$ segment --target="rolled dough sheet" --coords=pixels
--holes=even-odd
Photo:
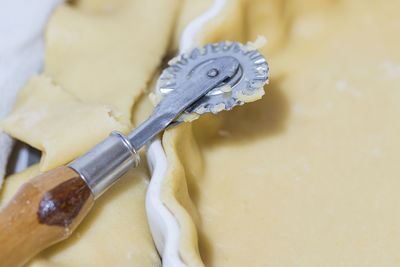
[[[397,12],[400,3],[388,0],[385,4],[357,0],[347,1],[313,1],[307,6],[301,1],[232,1],[227,10],[206,28],[198,43],[228,39],[241,41],[252,40],[259,34],[266,36],[269,43],[262,51],[269,61],[271,72],[271,85],[267,87],[264,99],[216,116],[205,116],[192,124],[186,123],[165,132],[163,142],[169,164],[162,197],[165,204],[179,221],[181,227],[180,256],[190,266],[345,266],[380,265],[397,266],[400,261],[398,254],[400,243],[398,239],[400,218],[395,211],[399,208],[400,168],[395,158],[400,148],[398,115],[400,111],[400,60],[398,31],[400,23]],[[62,7],[49,26],[48,52],[46,71],[63,90],[85,103],[96,105],[100,110],[109,107],[119,123],[130,128],[130,111],[132,104],[102,86],[102,82],[119,81],[129,76],[121,68],[124,77],[107,76],[109,71],[125,63],[125,52],[112,51],[117,59],[108,61],[108,65],[90,53],[100,56],[110,47],[108,41],[100,42],[100,33],[95,34],[93,41],[88,37],[90,25],[107,28],[113,23],[97,23],[98,19],[108,20],[99,14],[108,13],[94,2],[86,1],[76,7]],[[69,266],[68,248],[60,248],[44,258],[58,257]],[[80,73],[92,67],[86,62],[78,63],[86,54],[90,61],[98,63],[87,78]],[[151,75],[146,71],[148,78],[129,81],[141,91]],[[69,48],[64,42],[77,42],[79,38],[87,45],[82,48]],[[74,249],[92,231],[90,227],[70,249]],[[73,261],[86,262],[85,253],[75,253]],[[115,17],[121,1],[108,8]],[[51,30],[52,25],[64,25],[66,30]],[[104,238],[88,243],[103,246]],[[95,80],[100,92],[94,91],[90,81]],[[128,96],[134,99],[141,93],[127,92]],[[105,254],[101,250],[106,259],[114,259],[115,254]],[[56,62],[57,53],[66,62]],[[79,23],[69,22],[69,17],[76,18]],[[82,28],[82,35],[72,34]],[[121,209],[129,209],[133,202]],[[187,4],[185,8],[197,8]],[[159,56],[154,65],[161,61]],[[155,251],[153,246],[148,255]]]
[[[5,131],[10,133],[15,138],[21,140],[44,152],[41,161],[41,169],[47,170],[66,163],[77,156],[86,152],[93,146],[106,138],[111,131],[116,130],[124,132],[128,132],[128,126],[123,124],[115,117],[111,108],[105,105],[90,103],[84,103],[61,88],[53,83],[51,79],[43,75],[39,76],[34,75],[29,81],[19,94],[18,100],[11,114],[4,120],[2,125]]]
[[[45,76],[51,77],[51,81],[46,82],[44,77],[35,77],[28,83],[18,99],[13,111],[3,124],[5,132],[39,149],[44,152],[40,167],[42,172],[71,161],[105,138],[113,129],[127,133],[132,130],[131,113],[133,107],[160,65],[163,56],[167,50],[169,37],[172,32],[174,18],[179,6],[178,0],[161,1],[157,0],[145,1],[128,1],[102,1],[102,4],[94,1],[77,1],[75,5],[64,4],[60,6],[50,20],[46,33]]]
[[[45,73],[50,76],[67,91],[87,103],[98,103],[111,106],[115,115],[122,124],[130,125],[132,107],[146,87],[151,77],[158,68],[168,47],[180,1],[176,0],[149,0],[145,1],[133,0],[103,0],[98,2],[94,1],[77,1],[76,6],[64,5],[57,9],[48,26],[46,33]]]
[[[177,0],[160,0],[140,1],[136,0],[116,1],[74,1],[73,5],[65,4],[56,10],[50,21],[46,32],[45,71],[43,75],[32,77],[20,94],[13,111],[3,124],[6,132],[43,151],[43,155],[40,166],[36,166],[23,173],[8,177],[3,192],[3,201],[14,193],[22,182],[45,170],[67,163],[82,154],[108,135],[113,129],[127,133],[137,121],[143,120],[152,104],[145,102],[131,119],[131,113],[143,92],[161,63],[163,57],[167,52],[168,45],[179,4]],[[42,267],[49,266],[160,266],[160,260],[153,243],[147,222],[144,204],[146,190],[149,178],[145,161],[140,168],[135,168],[100,198],[89,215],[71,238],[56,245],[43,252],[30,262],[28,266]]]
[[[61,1],[59,0],[51,0],[40,3],[31,1],[29,2],[22,0],[15,0],[13,1],[4,1],[0,3],[1,7],[0,12],[0,35],[2,40],[0,43],[0,119],[1,122],[11,111],[17,96],[18,92],[32,75],[42,69],[43,62],[44,48],[43,32],[49,17],[54,9]],[[14,143],[11,137],[4,133],[0,126],[0,189],[5,174],[9,156],[10,156]]]
[[[399,1],[369,2],[355,1],[314,1],[306,5],[299,1],[252,1],[248,1],[244,21],[246,37],[253,39],[259,34],[266,36],[269,43],[262,51],[269,61],[271,85],[266,87],[266,94],[262,100],[215,116],[204,116],[193,123],[196,140],[191,137],[191,128],[185,125],[166,131],[162,141],[171,165],[166,182],[164,202],[180,219],[180,223],[189,229],[195,224],[198,234],[199,254],[206,266],[398,266],[400,262],[398,252],[400,248],[399,229],[400,186],[398,156],[400,149],[400,58],[399,15],[400,5]],[[192,266],[202,265],[194,252],[197,247],[195,233],[188,231],[182,238],[180,254]],[[270,17],[270,8],[279,12]],[[196,152],[195,142],[199,144],[200,152]]]
[[[203,266],[198,249],[198,239],[196,227],[198,224],[198,217],[197,208],[193,205],[188,188],[190,182],[201,174],[201,160],[199,152],[191,130],[191,124],[187,123],[182,123],[181,125],[169,129],[165,131],[162,139],[163,146],[165,150],[168,162],[168,168],[165,175],[163,188],[161,194],[163,202],[166,206],[177,219],[179,223],[181,232],[179,240],[179,254],[185,264],[189,266]],[[244,26],[241,22],[242,16],[240,12],[242,6],[241,1],[231,0],[217,17],[205,25],[194,44],[196,46],[200,46],[208,42],[213,42],[230,39],[239,40],[243,37],[240,28]],[[208,9],[209,6],[205,6],[203,2],[201,7],[191,0],[192,4],[185,5],[183,11],[194,17],[204,12],[203,8]],[[183,22],[187,16],[180,19]],[[232,31],[235,27],[238,31]],[[208,5],[212,5],[211,0]]]

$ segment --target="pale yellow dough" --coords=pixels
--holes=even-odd
[[[319,0],[302,1],[254,0],[228,0],[228,4],[218,17],[207,23],[194,45],[227,40],[246,42],[262,35],[266,37],[266,45],[261,51],[269,60],[271,81],[262,100],[216,115],[204,115],[193,123],[183,123],[166,131],[162,139],[169,164],[162,189],[162,200],[178,221],[180,227],[179,256],[189,266],[399,266],[400,234],[400,186],[398,156],[400,149],[400,74],[399,1]],[[68,104],[86,112],[89,124],[101,120],[98,138],[107,134],[110,128],[130,129],[131,125],[131,109],[134,104],[134,122],[140,122],[152,111],[147,96],[136,102],[160,62],[172,33],[172,48],[176,49],[184,25],[211,5],[211,1],[183,1],[180,16],[175,16],[176,2],[170,1],[78,1],[75,7],[61,6],[50,23],[48,31],[45,73],[54,79],[56,86],[43,76],[33,78],[22,92],[14,112],[5,123],[8,132],[47,152],[42,168],[50,168],[83,153],[77,145],[72,153],[66,145],[60,145],[39,129],[42,122],[48,127],[57,121],[46,116],[35,122],[25,117],[39,112],[40,108],[32,106],[27,94],[37,89],[39,93],[38,103],[73,122],[74,113],[66,114]],[[144,212],[144,195],[149,175],[143,169],[135,169],[102,198],[88,218],[71,239],[41,254],[31,262],[31,266],[139,266],[156,266],[160,264],[150,237]],[[1,196],[2,204],[22,182],[38,172],[37,166],[22,174],[8,178]],[[64,134],[85,142],[87,135],[73,133],[72,127],[63,127]],[[49,157],[50,151],[66,152],[63,160]],[[60,102],[52,107],[46,99],[46,95]],[[151,30],[137,26],[147,19]],[[112,39],[121,41],[121,48],[114,49]],[[261,90],[248,101],[263,96]],[[170,29],[175,21],[176,25],[174,32]],[[79,129],[84,125],[74,122]],[[137,16],[127,16],[133,11]]]
[[[179,173],[171,166],[165,183],[164,201],[176,215],[185,229],[197,228],[200,259],[195,257],[197,244],[188,245],[197,240],[196,232],[187,230],[181,240],[180,254],[190,266],[274,266],[398,266],[400,245],[400,216],[398,210],[400,206],[400,166],[398,162],[400,147],[400,36],[399,1],[355,1],[311,1],[306,4],[302,1],[247,1],[245,11],[246,37],[252,40],[259,34],[266,36],[268,43],[262,51],[269,61],[271,81],[262,100],[215,116],[205,116],[193,123],[196,140],[192,136],[188,126],[168,130],[164,135],[163,142],[170,164],[178,167]],[[204,41],[226,37],[210,33]],[[202,151],[196,155],[195,141]],[[187,214],[197,214],[192,220],[188,220]],[[171,191],[171,184],[174,179],[176,188]],[[241,16],[231,12],[232,17]]]
[[[139,97],[144,95],[147,83],[151,81],[168,49],[169,43],[179,6],[179,0],[127,0],[115,1],[103,0],[99,1],[79,0],[69,4],[63,4],[56,10],[49,23],[46,32],[45,70],[43,75],[32,77],[22,90],[13,111],[1,125],[7,133],[43,151],[43,156],[40,164],[22,173],[7,178],[2,194],[2,204],[17,190],[21,183],[43,171],[65,164],[82,154],[106,137],[113,130],[128,132],[139,122],[148,116],[151,105],[145,101],[139,101]],[[160,266],[161,262],[151,236],[145,212],[145,195],[149,178],[144,158],[141,167],[133,170],[95,202],[95,206],[83,223],[70,238],[46,250],[29,262],[26,266],[43,267],[63,266],[67,267],[84,266]],[[131,110],[135,110],[132,117]]]
[[[57,9],[48,26],[46,36],[45,73],[49,75],[66,90],[85,102],[105,104],[111,106],[121,122],[127,125],[131,123],[131,108],[146,87],[150,77],[154,74],[159,66],[168,46],[180,0],[148,0],[144,1],[134,0],[121,0],[115,1],[103,0],[98,2],[94,1],[78,1],[77,7],[64,5]],[[100,10],[102,6],[104,10]]]
[[[17,139],[27,142],[32,146],[44,152],[42,157],[41,170],[47,170],[67,163],[77,156],[84,153],[92,147],[106,138],[111,131],[115,130],[127,132],[128,127],[118,121],[110,107],[100,104],[84,103],[63,90],[60,86],[53,84],[50,78],[43,76],[33,76],[19,95],[18,101],[13,111],[2,124],[4,130],[10,133]]]
[[[106,137],[112,129],[128,133],[132,128],[131,109],[146,88],[147,84],[158,69],[162,59],[168,48],[169,38],[173,30],[174,18],[178,10],[179,0],[162,1],[158,0],[143,1],[133,0],[110,1],[106,0],[101,2],[87,1],[77,1],[76,6],[64,4],[57,9],[49,22],[46,33],[45,75],[50,77],[55,85],[40,85],[44,80],[34,78],[27,84],[12,113],[3,126],[5,132],[45,152],[41,164],[41,171],[48,170],[71,161]],[[51,91],[52,86],[58,90],[55,101],[46,91]],[[68,103],[73,99],[78,100],[73,109],[69,110]],[[87,117],[77,106],[84,109],[92,117]],[[101,108],[103,113],[94,111],[93,107]],[[44,96],[34,95],[34,90]],[[36,120],[32,121],[33,113]],[[26,115],[31,111],[32,115]]]

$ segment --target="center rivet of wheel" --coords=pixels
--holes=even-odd
[[[213,68],[214,69],[209,70],[207,74],[209,78],[215,77],[219,74],[218,70]]]

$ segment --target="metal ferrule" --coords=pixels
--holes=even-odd
[[[138,166],[140,158],[135,149],[122,133],[113,130],[109,137],[75,160],[71,162],[68,166],[76,171],[80,175],[90,188],[95,198],[99,197],[106,190],[131,168]]]

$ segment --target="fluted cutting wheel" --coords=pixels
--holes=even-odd
[[[237,42],[221,42],[214,44],[208,44],[204,47],[193,49],[191,52],[177,56],[169,62],[169,66],[163,71],[158,80],[157,85],[157,90],[159,94],[165,95],[179,87],[182,82],[186,79],[190,79],[192,72],[199,66],[220,57],[235,57],[240,63],[237,73],[231,78],[223,82],[214,88],[185,111],[187,113],[192,113],[203,114],[209,112],[216,113],[222,110],[231,110],[234,106],[244,104],[245,99],[251,99],[251,96],[262,90],[263,85],[268,81],[268,65],[264,57],[256,50]]]

